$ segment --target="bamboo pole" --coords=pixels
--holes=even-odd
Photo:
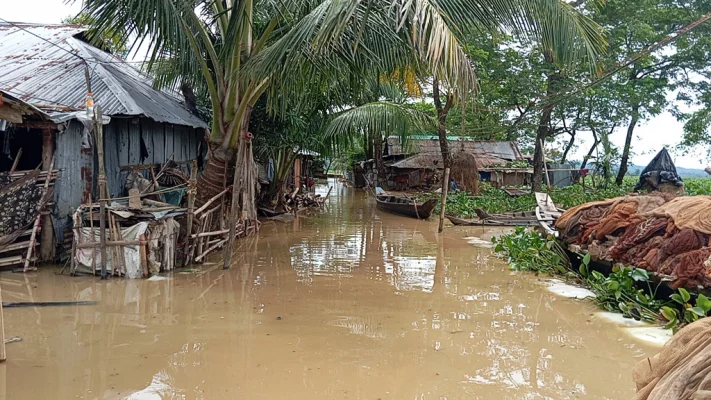
[[[78,240],[77,229],[78,231],[76,220],[74,216],[72,216],[72,243],[70,257],[70,276],[74,275],[76,268],[76,259],[75,261],[76,253],[76,245]]]
[[[193,212],[197,188],[197,161],[193,160],[191,167],[191,174],[188,187],[188,196],[187,219],[185,250],[185,259],[184,266],[188,265],[190,261],[190,253],[189,255],[190,242],[192,235],[193,218],[194,218]]]
[[[12,175],[16,169],[19,163],[20,157],[21,157],[23,152],[23,148],[21,147],[16,155],[11,168],[10,171],[10,175]]]
[[[216,231],[212,232],[204,232],[196,234],[192,234],[190,238],[201,238],[211,236],[216,236],[223,235],[227,233],[229,233],[229,229],[225,229],[225,230]]]
[[[52,225],[52,219],[49,212],[45,213],[41,210],[40,215],[42,215],[40,234],[39,253],[39,259],[43,261],[50,261],[54,259],[56,250],[54,232]],[[49,175],[53,169],[55,156],[54,135],[53,129],[43,129],[42,159],[42,169],[46,171]],[[51,175],[45,179],[45,193],[43,199],[46,202],[49,198],[49,187],[48,183]]]
[[[4,323],[2,307],[2,302],[1,287],[0,289],[0,362],[4,362],[6,359],[5,336],[4,329]]]
[[[107,247],[118,246],[135,246],[145,244],[143,240],[122,240],[118,241],[106,241],[104,245]],[[91,242],[89,243],[81,243],[76,246],[79,249],[100,247],[101,243]]]
[[[38,210],[38,214],[35,220],[31,234],[29,246],[26,255],[24,265],[23,272],[27,272],[30,270],[29,265],[36,242],[37,232],[40,228],[40,223],[42,215],[42,210],[48,197],[48,191],[49,179],[46,179],[44,186],[44,191],[40,200],[39,203],[40,208]],[[54,164],[54,156],[52,156],[49,166],[50,172],[53,168]]]
[[[227,239],[221,239],[223,240],[219,240],[201,254],[195,258],[196,262],[200,261],[212,251],[222,245],[229,240]]]
[[[90,242],[94,243],[96,236],[94,224],[93,213],[93,204],[90,204],[89,207],[90,224],[91,232],[91,237]],[[92,246],[92,275],[96,275],[96,256],[97,258],[96,246]]]
[[[100,239],[99,237],[101,260],[101,279],[107,279],[107,262],[106,239],[106,204],[105,200],[101,200],[100,203],[99,229],[100,233]]]
[[[96,143],[98,158],[98,166],[99,174],[98,178],[100,203],[100,213],[99,220],[101,260],[101,268],[102,270],[101,279],[107,279],[106,270],[107,257],[106,250],[106,200],[109,196],[106,184],[106,176],[104,160],[103,130],[102,119],[102,113],[100,105],[95,106],[94,124],[96,137]]]
[[[142,244],[139,245],[139,253],[141,265],[143,272],[144,277],[148,277],[149,273],[148,269],[148,265],[146,249],[147,244],[146,240],[145,235],[140,235],[139,240]]]
[[[225,248],[223,259],[223,269],[229,269],[231,265],[232,254],[234,243],[236,239],[236,228],[237,218],[239,211],[239,189],[240,177],[238,171],[239,154],[235,163],[235,170],[232,188],[231,207],[229,219],[229,233],[227,245]],[[239,140],[247,140],[246,138],[242,138]]]
[[[194,214],[199,214],[205,210],[208,206],[228,192],[231,189],[228,187],[218,194],[214,196],[195,211]]]
[[[442,188],[442,201],[439,222],[438,232],[440,233],[443,231],[443,227],[446,209],[446,204],[449,186],[450,167],[446,167],[444,174],[444,180]]]

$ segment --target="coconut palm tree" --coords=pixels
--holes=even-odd
[[[504,30],[525,37],[536,36],[563,58],[573,58],[582,53],[593,58],[605,45],[597,25],[561,0],[139,0],[84,0],[84,13],[93,17],[95,33],[119,29],[121,37],[135,48],[150,48],[147,69],[157,74],[156,85],[187,85],[209,98],[213,116],[209,140],[209,160],[198,184],[200,196],[207,198],[224,187],[226,166],[236,160],[233,203],[239,205],[241,218],[256,219],[253,178],[257,174],[252,152],[249,122],[252,107],[265,94],[271,111],[277,113],[297,107],[309,108],[309,94],[338,82],[345,93],[362,78],[387,74],[406,66],[421,75],[436,75],[442,84],[464,97],[476,89],[476,75],[460,44],[460,38],[471,32]],[[372,114],[361,112],[360,117],[371,118]],[[161,66],[168,61],[172,68]]]

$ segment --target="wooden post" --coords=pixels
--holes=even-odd
[[[239,191],[238,187],[239,179],[239,174],[236,167],[235,170],[230,212],[229,225],[229,232],[227,244],[225,248],[223,259],[223,269],[230,269],[233,248],[236,237],[236,231],[237,215],[239,212],[239,206],[238,202],[239,196]]]
[[[229,269],[230,267],[234,243],[236,239],[236,232],[237,216],[240,211],[239,199],[240,199],[240,174],[238,170],[238,164],[242,155],[243,154],[238,154],[235,164],[235,170],[233,182],[231,203],[231,207],[229,223],[229,233],[227,245],[226,244],[223,260],[223,269]],[[251,134],[243,131],[240,140],[245,141],[244,146],[251,146]],[[251,182],[245,183],[249,185],[254,184]]]
[[[98,159],[98,168],[99,174],[98,178],[99,190],[100,212],[100,228],[99,226],[100,234],[101,269],[101,279],[107,279],[106,270],[107,257],[105,244],[106,240],[106,200],[109,196],[107,186],[104,158],[103,131],[101,106],[95,105],[94,126],[96,138],[96,143]]]
[[[194,206],[197,188],[197,161],[193,159],[191,167],[191,174],[188,186],[187,224],[186,228],[185,255],[184,267],[188,265],[190,261],[190,246],[194,214]]]
[[[0,289],[0,362],[2,362],[6,360],[5,335],[4,332],[4,324],[2,306],[2,302],[1,287]]]
[[[54,231],[51,216],[51,212],[42,215],[39,258],[44,261],[49,261],[54,259],[55,253],[55,244]],[[46,128],[43,132],[42,161],[42,170],[47,172],[46,182],[50,181],[54,160],[54,133],[52,129]],[[49,190],[47,185],[45,185],[45,190]],[[47,196],[44,201],[48,200]],[[44,212],[40,210],[41,214]]]
[[[140,261],[143,272],[144,277],[149,277],[149,271],[147,257],[146,246],[148,245],[146,239],[145,235],[139,235],[139,253]]]
[[[106,207],[105,200],[101,198],[100,203],[100,212],[99,221],[100,239],[101,269],[101,279],[107,279],[107,262],[106,239]]]
[[[442,201],[440,215],[438,232],[441,233],[443,230],[443,225],[445,216],[446,208],[446,204],[449,186],[450,168],[445,168],[443,185],[442,188]]]
[[[72,241],[70,257],[70,276],[73,276],[76,268],[76,262],[75,258],[76,254],[76,240],[78,240],[77,234],[76,231],[77,231],[76,224],[73,217],[72,218],[72,224],[73,222],[72,231]]]

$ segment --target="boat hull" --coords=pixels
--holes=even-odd
[[[413,218],[426,219],[430,217],[437,203],[436,199],[429,200],[421,204],[417,204],[412,200],[394,196],[377,196],[376,198],[377,208],[383,211]]]

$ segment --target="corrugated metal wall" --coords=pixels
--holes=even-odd
[[[112,117],[111,122],[104,127],[104,155],[108,186],[112,198],[125,196],[124,187],[125,180],[129,172],[121,171],[121,167],[149,164],[159,164],[165,162],[173,153],[173,160],[178,162],[196,159],[200,148],[205,156],[206,149],[203,130],[190,127],[156,122],[147,118],[128,118]],[[61,238],[64,223],[78,205],[90,201],[90,197],[95,199],[98,169],[93,149],[81,149],[83,125],[75,120],[71,120],[64,131],[58,134],[56,138],[55,168],[62,170],[61,177],[55,187],[54,195],[55,207],[53,214],[57,239]],[[146,157],[141,158],[141,139],[145,143]],[[150,176],[149,172],[145,171],[146,178]],[[186,164],[183,168],[188,171]]]
[[[573,166],[569,164],[549,164],[548,166],[551,185],[557,187],[567,187],[572,185],[573,181]]]
[[[161,123],[145,118],[120,118],[114,117],[109,125],[105,127],[104,134],[105,162],[109,191],[112,197],[119,197],[124,196],[124,183],[129,172],[120,170],[121,167],[150,164],[160,164],[172,157],[173,161],[180,162],[196,159],[200,148],[205,150],[206,146],[199,147],[203,140],[203,130],[184,126]],[[143,140],[147,154],[141,155],[141,140]],[[150,176],[149,172],[145,171],[146,177]],[[187,166],[183,168],[187,173]]]

